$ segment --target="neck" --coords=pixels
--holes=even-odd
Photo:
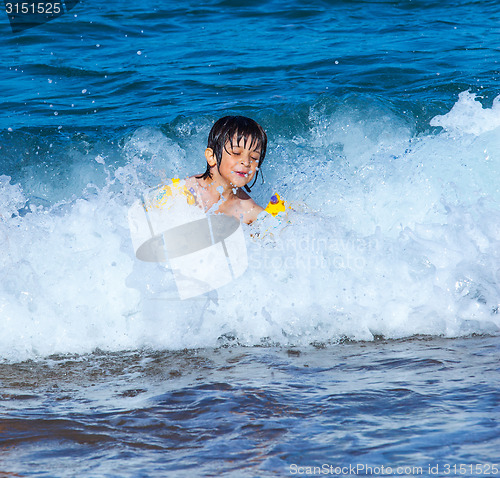
[[[214,195],[217,194],[224,199],[229,199],[235,196],[235,193],[238,188],[234,186],[230,183],[224,180],[220,180],[214,177],[214,178],[205,180],[208,187]]]
[[[200,197],[205,210],[217,210],[225,202],[232,199],[236,196],[233,192],[234,187],[229,183],[219,181],[215,178],[208,178],[203,180],[199,181],[199,185],[202,189]]]

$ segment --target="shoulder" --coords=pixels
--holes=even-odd
[[[185,179],[185,184],[188,189],[191,188],[195,188],[198,183],[197,177],[195,176],[190,176]]]
[[[238,202],[238,214],[243,222],[249,224],[256,220],[258,215],[265,209],[260,206],[245,192],[240,189],[237,194]]]
[[[207,187],[203,184],[203,180],[198,176],[190,176],[185,179],[185,187],[188,192],[192,195],[195,200],[196,204],[198,204],[200,207],[204,207],[202,205],[206,203],[209,199],[207,192]]]

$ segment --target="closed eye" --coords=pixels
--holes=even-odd
[[[238,157],[242,155],[244,150],[238,147],[234,147],[231,151],[231,155]],[[252,151],[252,155],[250,156],[250,160],[254,162],[258,162],[260,159],[260,151]]]

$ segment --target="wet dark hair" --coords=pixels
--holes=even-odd
[[[226,116],[216,121],[211,130],[208,137],[207,148],[212,149],[216,158],[218,171],[220,167],[224,148],[230,154],[225,145],[229,142],[231,150],[235,147],[234,140],[236,140],[236,145],[238,145],[243,137],[245,146],[249,149],[260,149],[260,155],[257,169],[254,180],[251,186],[245,185],[245,189],[250,192],[250,188],[255,184],[261,166],[265,158],[267,143],[267,135],[261,126],[256,122],[248,117],[240,116]],[[211,167],[207,162],[207,168],[204,174],[196,177],[203,179],[212,178]],[[247,146],[248,139],[251,139],[251,143]]]

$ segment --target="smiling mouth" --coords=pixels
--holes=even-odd
[[[249,176],[249,174],[245,172],[237,171],[233,171],[233,173],[240,177],[245,178]]]

